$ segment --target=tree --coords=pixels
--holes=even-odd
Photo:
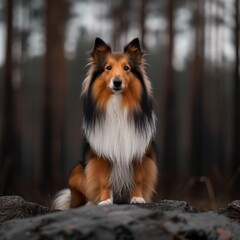
[[[145,40],[146,30],[145,22],[146,20],[147,10],[148,0],[141,0],[140,7],[140,32],[142,47],[145,51],[146,47]]]
[[[176,173],[177,168],[176,139],[176,118],[175,111],[174,76],[173,62],[174,46],[174,18],[175,0],[168,0],[167,5],[167,16],[168,22],[167,33],[168,37],[167,58],[166,72],[165,81],[165,87],[163,103],[163,109],[164,113],[163,117],[164,117],[162,126],[163,136],[163,152],[164,170],[167,174],[170,181],[167,180],[168,183],[174,183],[173,180]],[[168,191],[169,187],[168,185],[165,190]]]
[[[233,97],[233,105],[234,103],[233,110],[233,143],[232,164],[232,172],[235,173],[237,169],[238,173],[239,173],[240,169],[240,161],[239,163],[240,157],[240,94],[239,90],[240,92],[239,86],[240,88],[239,80],[240,82],[239,67],[239,15],[239,1],[235,0],[235,21],[234,36],[235,36],[234,40],[235,44],[235,64],[233,90],[234,88]],[[239,186],[239,180],[236,184],[236,189],[238,194],[240,193]]]
[[[66,62],[64,54],[64,43],[65,25],[67,17],[67,10],[68,8],[66,0],[53,0],[51,1],[45,0],[46,8],[46,44],[45,67],[45,74],[43,84],[43,129],[43,136],[42,140],[43,152],[42,180],[44,181],[44,187],[49,186],[50,183],[58,183],[63,172],[62,170],[64,150],[64,140],[65,118],[65,106],[66,84]]]
[[[129,22],[130,2],[132,1],[127,0],[123,0],[121,1],[111,1],[111,21],[113,21],[112,41],[112,45],[115,50],[121,47],[121,40],[123,39],[125,43],[128,40],[126,39],[129,28]]]
[[[191,152],[190,156],[191,166],[191,171],[193,175],[198,176],[202,176],[204,168],[203,155],[204,151],[203,146],[203,120],[204,122],[203,113],[203,92],[204,70],[204,49],[205,45],[204,28],[204,4],[201,0],[197,0],[194,4],[194,13],[193,22],[195,30],[194,60],[193,65],[193,72],[191,82],[191,97],[190,101],[191,107],[190,106],[191,118]]]
[[[0,182],[2,189],[0,188],[3,192],[4,186],[4,181],[3,176],[7,177],[9,169],[17,160],[17,143],[16,120],[16,111],[14,97],[14,90],[12,85],[13,79],[13,56],[12,52],[13,42],[13,0],[6,0],[7,16],[7,36],[6,40],[5,65],[5,71],[3,92],[4,96],[3,97],[3,121],[2,132],[3,130],[2,138],[1,161],[0,161],[2,172],[1,174],[2,178]]]

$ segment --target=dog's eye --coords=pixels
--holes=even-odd
[[[112,65],[111,67],[110,65],[106,67],[106,70],[110,71],[112,69]]]
[[[127,66],[124,66],[124,71],[129,71],[131,69]]]

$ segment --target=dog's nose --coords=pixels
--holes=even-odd
[[[121,88],[122,84],[122,81],[119,79],[115,79],[113,82],[114,88]]]

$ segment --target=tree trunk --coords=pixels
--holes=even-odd
[[[147,12],[147,8],[148,0],[141,0],[140,13],[140,32],[142,48],[145,50],[146,50],[145,38],[146,32],[146,28],[145,24]]]
[[[204,70],[204,17],[204,3],[201,2],[201,0],[194,1],[194,15],[195,39],[195,52],[192,78],[191,81],[191,95],[190,102],[191,106],[190,110],[191,114],[191,152],[190,157],[191,173],[195,176],[201,176],[204,171],[204,157],[203,134],[204,130],[203,105],[203,92]]]
[[[175,0],[168,0],[167,10],[168,22],[168,27],[167,31],[168,37],[168,48],[167,57],[166,74],[164,86],[163,113],[163,117],[164,117],[162,126],[163,136],[163,158],[164,166],[163,166],[166,178],[166,187],[165,192],[168,197],[169,192],[168,190],[173,188],[168,184],[174,184],[174,179],[176,179],[177,169],[177,152],[176,154],[177,149],[176,144],[177,140],[176,121],[175,102],[174,79],[173,58],[174,48],[174,27],[173,23],[174,19],[174,6]]]
[[[215,125],[217,132],[215,138],[215,150],[214,168],[221,172],[224,177],[226,176],[224,170],[226,169],[225,162],[224,134],[226,130],[225,128],[226,124],[224,122],[224,111],[222,108],[224,105],[224,85],[223,78],[224,74],[223,69],[224,69],[223,64],[223,44],[222,40],[223,38],[221,28],[222,19],[223,15],[221,13],[221,5],[224,12],[224,2],[221,0],[216,0],[216,4],[217,8],[215,19],[216,31],[216,58],[217,63],[215,67],[215,77],[216,101],[215,99],[216,107]]]
[[[233,129],[233,144],[232,163],[232,174],[236,174],[236,171],[240,172],[240,94],[239,90],[240,92],[239,86],[240,88],[239,80],[240,82],[239,73],[239,0],[235,0],[235,26],[234,30],[235,38],[235,65],[234,78],[234,82],[233,91],[234,89],[233,98]],[[240,176],[238,176],[238,180],[235,184],[237,194],[240,194],[240,187],[239,189],[240,181]]]
[[[6,0],[7,16],[7,36],[6,40],[5,65],[5,73],[3,87],[3,121],[2,132],[3,130],[2,139],[2,144],[0,164],[1,173],[0,190],[0,196],[4,191],[6,181],[9,176],[9,171],[11,170],[12,166],[16,161],[17,153],[16,154],[17,148],[17,137],[15,121],[17,120],[15,115],[16,111],[14,103],[14,90],[12,85],[13,81],[13,58],[12,54],[13,40],[13,0]],[[8,179],[8,183],[11,183],[11,179]]]
[[[130,4],[131,1],[127,0],[124,0],[120,1],[112,1],[111,4],[111,11],[112,15],[111,16],[111,20],[113,23],[112,38],[112,42],[113,50],[118,50],[119,52],[121,45],[123,39],[125,45],[127,40],[127,35],[129,27],[129,14],[131,5]]]
[[[59,183],[63,174],[63,159],[65,119],[65,108],[66,86],[66,63],[64,53],[64,40],[65,26],[67,15],[67,2],[64,0],[59,0],[51,1],[45,0],[46,8],[46,45],[45,68],[45,75],[43,85],[44,96],[43,101],[43,143],[42,141],[43,151],[42,182],[43,181],[44,187],[49,187],[49,185]]]

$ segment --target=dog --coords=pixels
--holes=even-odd
[[[145,70],[145,63],[143,53],[141,49],[139,39],[136,38],[126,45],[123,52],[112,52],[110,45],[106,44],[102,39],[96,37],[89,64],[89,69],[82,88],[83,108],[83,122],[82,126],[84,139],[81,161],[71,170],[69,180],[69,189],[64,189],[58,193],[53,203],[53,208],[58,209],[65,209],[78,207],[87,203],[102,205],[117,203],[146,203],[151,202],[157,181],[157,173],[156,150],[154,141],[156,130],[156,119],[152,105],[153,99],[151,85]]]

